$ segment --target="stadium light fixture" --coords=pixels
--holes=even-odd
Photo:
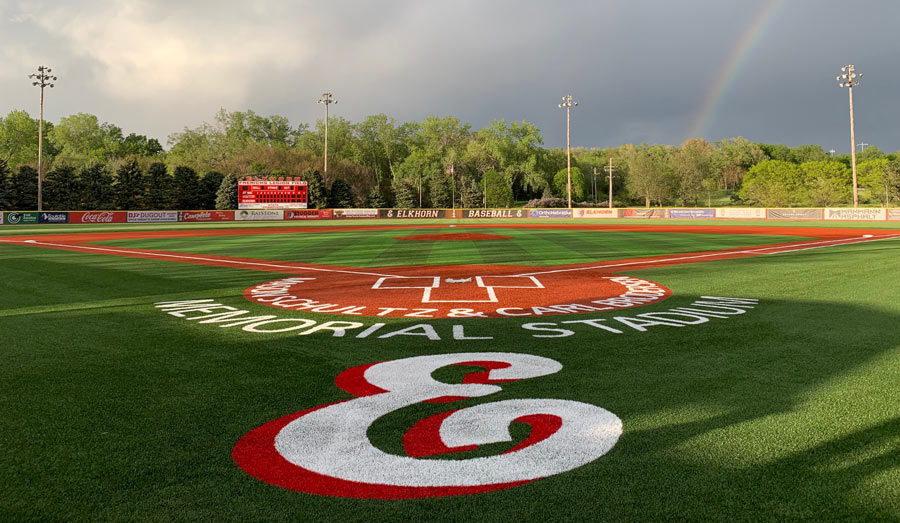
[[[561,108],[565,107],[567,117],[566,121],[567,147],[567,184],[568,208],[572,210],[572,191],[571,168],[570,134],[570,108],[578,105],[578,103],[573,101],[572,95],[567,95],[562,97],[563,102],[557,106]]]
[[[323,98],[317,101],[318,104],[324,104],[326,116],[325,119],[325,134],[324,157],[324,162],[323,183],[327,188],[328,149],[328,131],[329,109],[329,105],[333,103],[336,105],[337,101],[332,99],[332,93],[328,92],[322,94]]]
[[[54,82],[59,79],[51,74],[52,68],[41,65],[38,68],[38,73],[28,75],[28,77],[36,80],[31,84],[40,88],[39,130],[38,158],[37,201],[37,208],[38,212],[42,212],[42,189],[43,167],[42,156],[43,158],[43,114],[44,92],[45,87],[54,88]]]
[[[843,74],[836,77],[840,87],[847,87],[849,94],[850,122],[851,142],[852,178],[853,188],[853,204],[854,208],[858,208],[858,194],[857,173],[856,150],[854,122],[853,99],[853,87],[859,85],[858,79],[863,77],[863,73],[856,73],[854,65],[850,64],[841,68]]]

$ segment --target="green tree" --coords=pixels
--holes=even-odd
[[[217,191],[215,205],[216,210],[234,210],[238,208],[238,188],[239,176],[235,174],[231,173],[224,176]]]
[[[453,206],[452,197],[452,193],[451,180],[448,174],[443,176],[436,176],[432,177],[429,183],[429,194],[431,206],[435,208],[449,208]]]
[[[11,176],[9,186],[11,208],[15,210],[33,210],[37,208],[37,171],[33,168],[29,166],[23,165]]]
[[[11,200],[9,176],[11,171],[6,160],[0,158],[0,210],[11,208],[10,198]]]
[[[852,173],[845,165],[835,161],[810,161],[800,165],[803,175],[803,184],[806,194],[805,202],[817,206],[829,206],[852,201]]]
[[[712,159],[721,187],[726,190],[734,190],[740,187],[743,177],[750,168],[768,158],[763,150],[756,144],[741,137],[735,137],[715,143],[717,148]]]
[[[791,154],[795,163],[800,163],[824,161],[829,159],[828,155],[820,145],[801,145],[791,149]]]
[[[326,208],[328,204],[326,190],[321,176],[317,169],[309,169],[300,177],[307,182],[308,200],[308,208],[318,208],[316,209]]]
[[[573,202],[584,201],[586,193],[586,181],[584,175],[579,167],[572,167],[571,171],[572,187],[572,198]],[[561,198],[568,200],[568,169],[565,168],[558,171],[553,178],[553,186],[557,194]]]
[[[480,146],[481,161],[482,169],[486,168],[501,173],[515,194],[518,187],[525,192],[541,192],[546,185],[546,180],[537,166],[542,138],[537,127],[525,121],[508,124],[503,119],[493,121],[487,126],[476,133],[474,139]],[[468,149],[470,157],[473,149]]]
[[[202,209],[211,209],[215,208],[218,195],[218,191],[222,184],[225,175],[216,171],[208,171],[200,180],[200,187],[199,204]]]
[[[715,187],[715,167],[713,161],[714,148],[705,140],[697,138],[685,141],[679,151],[673,155],[672,161],[674,174],[677,181],[677,194],[683,205],[697,205],[700,199],[705,196],[709,199],[709,194]]]
[[[755,144],[761,148],[769,159],[793,163],[797,163],[797,161],[792,150],[788,146],[781,144],[773,144],[758,143]]]
[[[623,148],[627,169],[626,187],[629,193],[644,199],[645,207],[649,207],[654,200],[660,205],[670,198],[675,184],[670,171],[668,159],[671,151],[662,146],[650,146],[643,144],[637,147],[631,146]]]
[[[395,202],[393,207],[405,209],[414,208],[417,206],[417,198],[415,189],[403,180],[397,177],[392,184]]]
[[[345,181],[341,179],[336,179],[331,186],[328,199],[328,206],[332,208],[351,208],[355,207],[355,199],[350,185]]]
[[[145,207],[149,209],[169,209],[174,208],[173,199],[173,181],[165,164],[161,162],[154,162],[149,165],[148,172],[145,199]]]
[[[74,167],[66,165],[58,165],[47,174],[43,187],[43,192],[46,208],[56,210],[76,210],[80,208],[83,189],[81,182]]]
[[[175,208],[183,210],[196,209],[200,208],[200,179],[196,172],[192,168],[185,166],[177,166],[173,173],[173,201]]]
[[[387,207],[387,203],[380,190],[377,186],[373,186],[373,188],[367,193],[365,205],[369,208],[383,208]]]
[[[115,204],[117,208],[125,210],[139,209],[143,203],[143,200],[146,189],[143,171],[135,158],[132,157],[116,169],[116,175],[113,187],[115,198]]]
[[[14,169],[21,165],[36,163],[38,154],[39,123],[37,119],[32,119],[26,111],[14,110],[5,117],[0,117],[0,159],[5,160],[10,168]],[[46,138],[53,128],[52,122],[44,122],[45,144],[44,151],[45,158],[51,158],[56,152]]]
[[[99,162],[103,162],[115,157],[121,144],[124,140],[121,129],[109,123],[100,124],[98,118],[94,115],[83,113],[61,118],[60,122],[48,133],[48,137],[58,151],[57,160],[77,167]]]
[[[886,156],[881,149],[873,145],[871,145],[864,148],[864,150],[857,154],[857,161],[860,163],[865,162],[876,159],[884,158]]]
[[[863,162],[858,165],[858,178],[860,186],[865,187],[871,196],[879,201],[883,206],[887,207],[900,198],[900,161],[881,158]]]
[[[114,202],[113,179],[105,165],[95,163],[82,168],[79,175],[82,185],[81,205],[79,207],[85,210],[108,210],[114,208]]]
[[[504,175],[492,170],[490,170],[484,173],[483,181],[485,185],[485,191],[486,205],[489,207],[509,207],[513,202],[513,192]]]
[[[465,176],[461,178],[458,185],[460,189],[459,198],[460,206],[464,208],[481,208],[484,204],[484,199],[483,186],[472,177]]]
[[[794,163],[778,160],[767,160],[756,165],[748,171],[744,178],[743,184],[737,195],[742,199],[750,203],[767,207],[794,206],[804,203],[805,198],[803,192],[803,171]]]

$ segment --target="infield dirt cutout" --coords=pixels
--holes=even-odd
[[[594,271],[485,265],[390,267],[390,275],[362,272],[325,272],[270,281],[247,289],[243,294],[249,301],[277,308],[329,314],[389,317],[451,318],[472,317],[523,317],[607,311],[657,303],[671,295],[670,290],[654,282],[638,278]]]

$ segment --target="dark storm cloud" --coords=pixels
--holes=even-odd
[[[536,123],[550,147],[564,144],[564,111],[556,106],[561,96],[572,93],[580,105],[572,111],[573,144],[600,147],[642,142],[680,144],[689,134],[709,97],[721,95],[702,131],[709,141],[741,135],[753,140],[794,144],[814,143],[843,152],[849,151],[847,95],[833,80],[841,65],[852,62],[867,75],[856,92],[857,137],[891,152],[900,148],[900,133],[893,124],[900,108],[895,96],[900,78],[895,62],[900,46],[892,27],[900,12],[900,4],[870,0],[849,4],[832,0],[782,0],[740,60],[732,78],[718,94],[713,89],[746,31],[770,2],[670,1],[413,1],[298,3],[286,2],[83,0],[72,2],[15,2],[0,6],[0,114],[22,108],[35,115],[36,93],[25,77],[39,62],[53,66],[62,79],[48,97],[47,116],[52,120],[77,112],[92,113],[129,131],[160,137],[210,119],[219,107],[287,116],[295,124],[313,122],[322,116],[315,100],[327,89],[340,101],[334,113],[354,121],[382,111],[400,121],[419,120],[431,114],[454,115],[478,128],[497,118]]]

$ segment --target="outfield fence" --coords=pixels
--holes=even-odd
[[[480,221],[514,219],[625,219],[732,220],[865,221],[873,222],[900,221],[900,209],[893,208],[642,208],[623,208],[528,209],[524,208],[504,209],[271,209],[160,211],[10,211],[0,212],[0,225],[131,223],[221,222],[230,221],[286,221],[376,219],[390,220],[401,219],[468,219]]]

